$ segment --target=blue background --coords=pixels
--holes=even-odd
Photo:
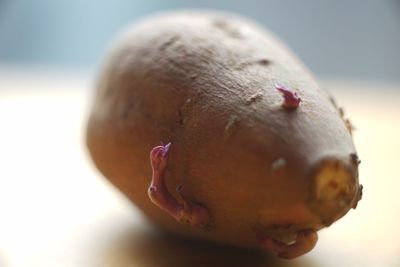
[[[179,8],[215,8],[237,12],[250,17],[265,25],[287,43],[304,62],[317,74],[364,80],[379,80],[400,81],[400,1],[394,0],[337,0],[305,0],[233,1],[226,0],[214,1],[176,0],[172,1],[152,0],[144,1],[132,0],[96,1],[74,0],[0,0],[0,65],[37,65],[51,67],[93,68],[98,64],[112,38],[121,27],[138,18],[159,10]]]

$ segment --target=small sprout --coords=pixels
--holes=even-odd
[[[284,243],[267,236],[262,236],[259,238],[262,248],[268,251],[277,255],[278,257],[286,259],[292,259],[300,256],[312,250],[315,246],[318,240],[318,236],[315,230],[310,229],[308,230],[302,230],[298,232],[296,239],[293,243],[289,244]]]
[[[163,147],[162,152],[162,156],[165,157],[166,157],[169,152],[171,145],[171,143],[169,143],[164,146]]]
[[[193,203],[188,197],[183,195],[181,191],[182,185],[177,186],[177,191],[182,199],[182,203],[178,202],[177,200],[168,190],[165,183],[165,172],[167,165],[168,156],[171,148],[171,143],[164,145],[162,144],[153,148],[150,153],[150,158],[152,170],[152,178],[151,183],[148,189],[148,194],[151,201],[160,208],[165,211],[179,222],[187,223],[192,226],[205,227],[209,224],[210,217],[208,209],[196,203]]]
[[[275,88],[280,92],[282,93],[284,100],[282,103],[282,106],[289,109],[296,109],[299,105],[301,101],[301,99],[296,92],[283,85],[275,84]]]

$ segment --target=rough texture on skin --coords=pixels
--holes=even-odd
[[[356,153],[351,135],[329,95],[319,87],[309,72],[291,52],[276,38],[254,23],[230,14],[213,12],[178,12],[158,15],[147,19],[126,30],[110,52],[99,77],[96,95],[87,130],[87,143],[93,160],[102,173],[134,202],[154,223],[167,230],[189,237],[246,247],[260,247],[259,234],[286,244],[292,243],[305,230],[317,231],[343,216],[359,201],[358,167],[351,155]],[[181,194],[206,207],[211,215],[209,231],[179,223],[150,200],[147,191],[152,173],[149,162],[149,152],[162,140],[170,140],[174,147],[168,154],[168,164],[165,170],[165,187],[176,200],[181,195],[173,190],[182,184]],[[294,88],[303,102],[291,113],[282,108],[282,95],[276,92],[275,84],[283,84],[289,88]]]

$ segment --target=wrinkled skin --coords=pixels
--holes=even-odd
[[[90,153],[99,170],[154,222],[162,228],[189,237],[246,247],[261,247],[284,258],[293,258],[301,255],[313,248],[317,240],[316,231],[331,224],[356,206],[361,194],[358,178],[358,159],[352,140],[348,120],[327,93],[320,88],[309,72],[283,44],[269,33],[253,23],[229,14],[206,12],[182,12],[155,16],[142,21],[126,31],[112,49],[100,74],[96,95],[87,128],[87,142]],[[153,164],[148,155],[162,141],[172,143],[163,156],[162,169]],[[158,193],[151,189],[156,182]]]

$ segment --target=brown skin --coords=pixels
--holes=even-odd
[[[361,195],[358,179],[358,159],[346,121],[329,95],[319,87],[310,73],[280,41],[255,24],[230,14],[206,12],[181,12],[152,17],[127,30],[114,46],[101,72],[96,95],[87,130],[87,143],[93,160],[102,173],[160,227],[185,236],[245,247],[263,247],[285,258],[293,258],[305,253],[315,245],[317,238],[315,231],[329,225],[347,213],[350,208],[355,207]],[[177,222],[180,213],[166,212],[165,203],[154,198],[149,188],[155,168],[149,161],[149,152],[161,142],[172,142],[162,173],[169,199],[181,210],[186,200],[204,213],[204,207],[208,212],[207,223],[183,224]],[[180,184],[180,193],[175,190]]]

